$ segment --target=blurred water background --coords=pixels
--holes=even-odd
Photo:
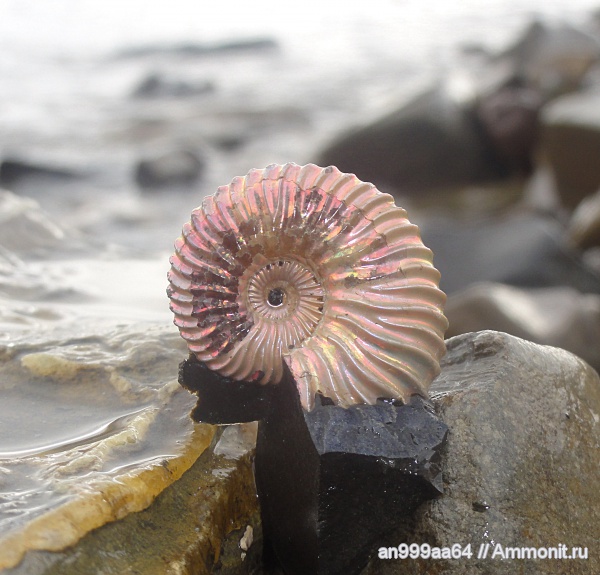
[[[15,0],[0,0],[0,156],[72,170],[91,177],[69,181],[19,182],[19,193],[32,196],[63,223],[115,242],[140,248],[168,249],[191,205],[235,175],[272,162],[310,162],[317,149],[343,128],[377,117],[457,67],[463,48],[478,45],[493,52],[507,46],[534,18],[547,22],[582,22],[597,3],[591,0],[559,1],[467,1],[458,3],[381,0],[371,4],[309,1],[280,3],[276,1],[199,3],[189,0],[167,2],[67,0],[36,4]],[[174,147],[188,147],[203,156],[203,177],[189,198],[172,201],[177,190],[138,203],[139,194],[132,177],[138,159]],[[132,96],[144,81],[154,77],[176,92],[171,98],[137,98]],[[225,44],[264,40],[246,49],[220,50]]]

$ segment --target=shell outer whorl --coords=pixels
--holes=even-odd
[[[439,361],[445,352],[444,335],[448,323],[443,313],[445,295],[439,288],[439,273],[433,266],[432,252],[422,244],[417,226],[410,223],[403,209],[395,206],[392,197],[334,167],[300,166],[291,163],[253,170],[219,189],[194,210],[175,245],[167,289],[176,323],[191,352],[211,369],[235,380],[277,384],[281,379],[285,360],[296,381],[304,409],[312,410],[317,392],[344,407],[361,403],[374,404],[378,398],[399,399],[406,403],[413,394],[427,395],[427,388],[439,372]]]

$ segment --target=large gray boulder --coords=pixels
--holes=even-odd
[[[444,465],[444,495],[420,507],[413,525],[408,524],[381,546],[390,547],[404,543],[429,544],[433,547],[471,546],[472,558],[448,559],[374,559],[364,573],[370,575],[442,573],[446,575],[471,574],[587,574],[600,572],[600,524],[598,520],[600,507],[600,381],[597,373],[580,359],[564,350],[537,345],[502,333],[486,331],[458,336],[448,340],[448,352],[431,392],[438,413],[450,429]],[[506,555],[522,553],[521,548],[535,548],[541,555],[555,553],[570,554],[573,547],[588,548],[589,559],[507,559]],[[477,558],[480,549],[487,549],[487,558]]]
[[[363,180],[371,181],[402,194],[412,196],[425,192],[458,187],[496,179],[505,175],[504,166],[499,165],[474,111],[457,102],[443,89],[433,89],[373,123],[341,135],[321,152],[316,161],[321,165],[334,165],[343,171],[354,173]]]

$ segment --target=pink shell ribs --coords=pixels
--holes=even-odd
[[[304,410],[313,409],[316,393],[328,397],[337,405],[374,404],[378,398],[396,398],[406,403],[414,393],[427,397],[427,388],[439,372],[439,361],[445,352],[444,335],[448,323],[442,312],[446,297],[439,287],[440,272],[432,266],[432,252],[422,244],[417,226],[409,223],[405,210],[394,205],[393,197],[333,167],[301,166],[292,163],[253,170],[219,189],[192,212],[191,221],[185,224],[170,261],[168,293],[176,324],[194,356],[214,371],[237,380],[276,384],[282,379],[284,360],[294,376]]]

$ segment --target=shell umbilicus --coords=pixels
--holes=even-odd
[[[445,295],[439,288],[439,273],[433,265],[431,251],[422,244],[417,226],[408,221],[405,210],[395,206],[392,197],[334,167],[300,166],[290,163],[251,171],[244,177],[239,177],[204,200],[184,226],[171,261],[168,293],[176,323],[191,352],[211,369],[231,378],[277,384],[282,378],[284,360],[295,378],[303,408],[312,410],[317,392],[330,398],[338,405],[373,404],[381,397],[408,401],[412,394],[427,396],[427,388],[439,372],[439,360],[445,352],[444,335],[448,323],[443,313]]]

